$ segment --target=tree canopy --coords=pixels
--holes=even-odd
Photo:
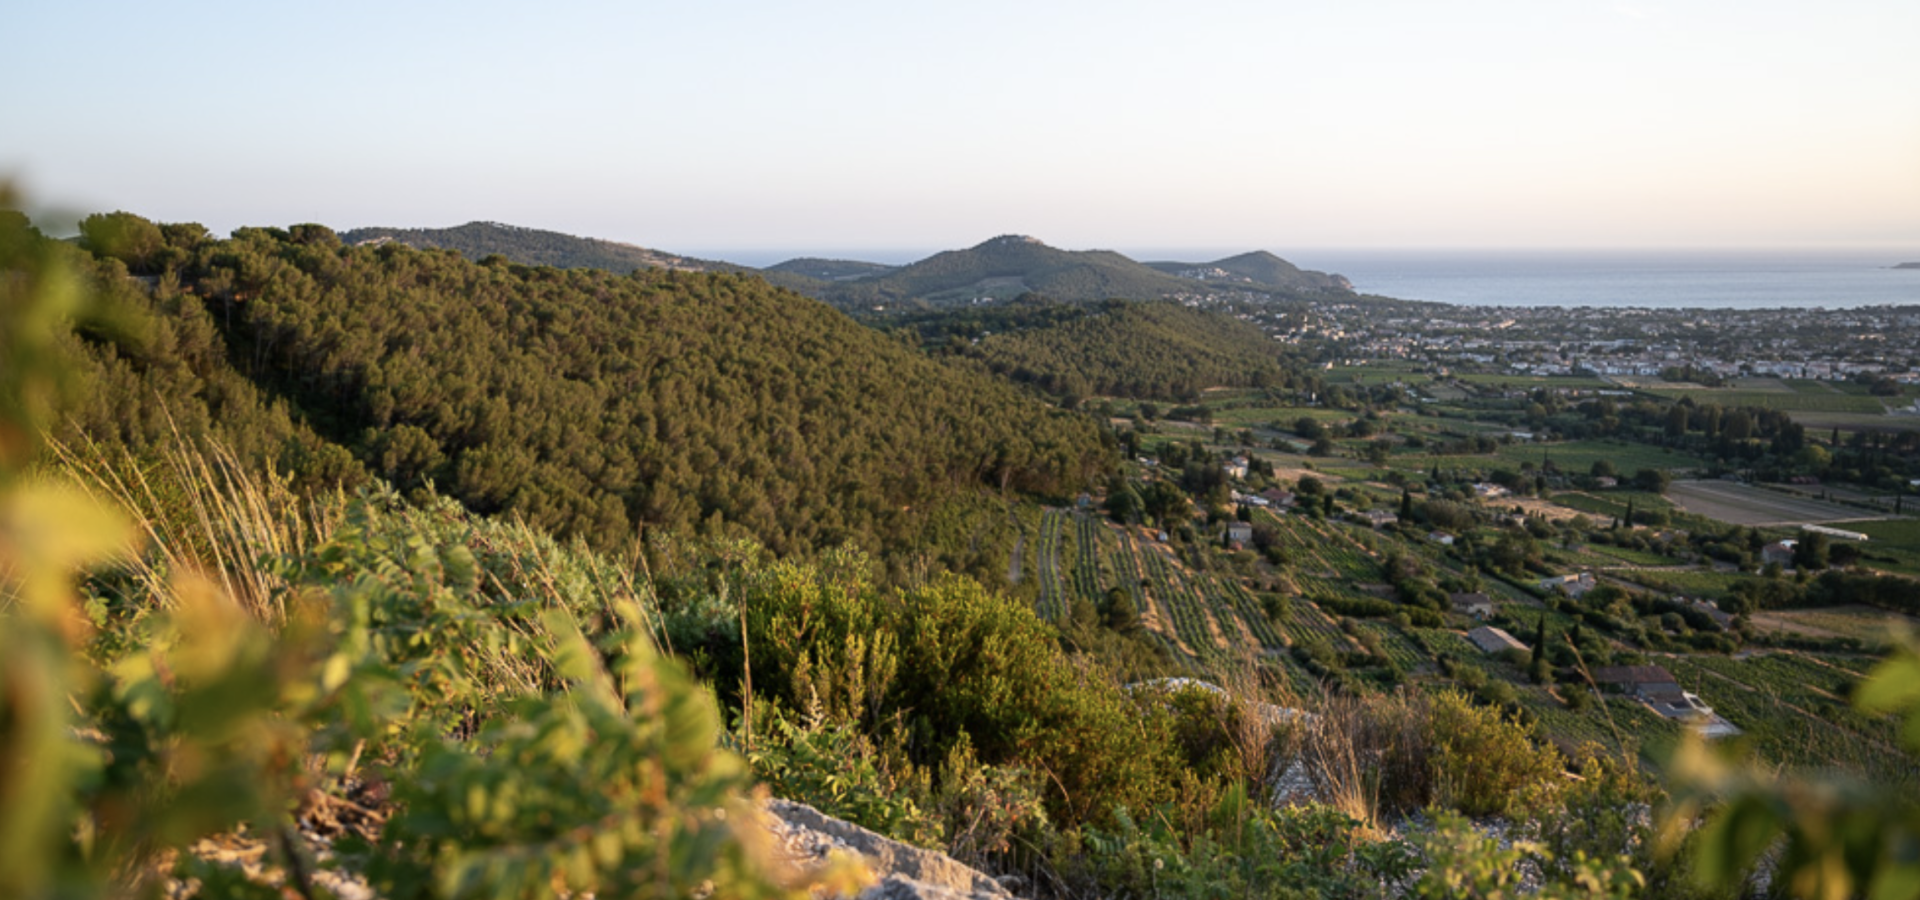
[[[913,546],[949,505],[993,489],[1065,497],[1102,477],[1112,455],[1090,421],[1049,408],[981,372],[941,364],[814,301],[737,274],[641,270],[629,275],[468,261],[453,251],[347,246],[321,225],[240,230],[229,240],[209,240],[202,229],[173,229],[179,239],[141,251],[142,264],[162,273],[148,286],[125,276],[116,243],[100,241],[99,282],[142,322],[135,335],[90,342],[93,376],[106,382],[75,425],[139,448],[165,442],[169,428],[211,432],[288,472],[349,480],[371,471],[405,490],[430,483],[481,513],[509,513],[557,534],[619,547],[647,526],[753,536],[778,552],[805,552],[850,541],[882,551]],[[114,233],[150,232],[116,219]]]

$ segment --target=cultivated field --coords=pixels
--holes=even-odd
[[[1896,432],[1905,431],[1920,431],[1920,416],[1909,414],[1881,414],[1793,410],[1789,412],[1790,419],[1813,431],[1837,428],[1843,431]]]
[[[1750,618],[1757,628],[1790,632],[1820,637],[1838,637],[1853,638],[1870,647],[1884,646],[1897,628],[1913,630],[1920,627],[1920,620],[1869,607],[1853,605],[1807,610],[1779,610],[1756,613]]]
[[[1787,496],[1746,484],[1716,481],[1676,481],[1671,484],[1666,496],[1684,511],[1732,524],[1747,526],[1778,527],[1884,518],[1864,511],[1811,499]]]

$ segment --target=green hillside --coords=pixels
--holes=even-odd
[[[336,480],[371,471],[406,491],[433,485],[479,512],[511,515],[562,536],[582,536],[603,547],[625,546],[645,528],[753,537],[780,553],[807,552],[848,542],[889,552],[913,548],[953,568],[973,568],[981,541],[932,535],[990,490],[1069,496],[1101,475],[1110,458],[1091,422],[1043,406],[987,374],[943,365],[814,301],[739,275],[646,269],[630,275],[470,262],[445,251],[345,245],[323,226],[241,230],[224,242],[193,231],[128,259],[138,271],[158,271],[151,293],[114,260],[100,265],[100,281],[122,305],[149,319],[145,337],[75,346],[109,390],[94,391],[79,426],[141,450],[169,441],[163,407],[188,431],[220,432],[261,460],[303,475],[318,466]]]
[[[782,273],[792,274],[822,281],[840,281],[882,276],[895,270],[895,266],[859,261],[816,258],[807,257],[788,260],[762,270],[763,274]]]
[[[770,283],[853,311],[895,310],[902,306],[937,309],[988,300],[1003,301],[1031,293],[1061,302],[1084,303],[1116,298],[1150,300],[1229,289],[1294,297],[1324,291],[1351,292],[1351,286],[1340,276],[1303,270],[1263,250],[1209,263],[1162,262],[1143,264],[1113,251],[1069,251],[1051,247],[1034,238],[1012,235],[997,237],[971,248],[943,252],[903,267],[853,260],[797,258],[758,270],[730,263],[686,257],[633,245],[490,222],[475,222],[452,228],[360,228],[341,233],[343,243],[356,246],[395,242],[419,249],[450,249],[475,262],[495,254],[522,265],[604,269],[621,275],[639,268],[757,273]]]
[[[1089,308],[1078,316],[1041,327],[991,335],[963,351],[984,361],[993,371],[1055,393],[1087,396],[1095,394],[1143,398],[1188,398],[1216,386],[1261,386],[1283,383],[1300,368],[1256,327],[1226,315],[1165,302],[1135,303],[1116,301]]]
[[[690,258],[623,243],[490,222],[472,222],[456,227],[435,229],[372,227],[354,229],[341,233],[341,239],[348,245],[375,244],[391,241],[419,249],[454,249],[475,262],[495,253],[517,263],[568,268],[597,268],[621,274],[648,267],[698,271],[742,271],[746,268],[722,262]]]
[[[1255,251],[1205,263],[1165,262],[1150,262],[1144,264],[1162,273],[1218,285],[1239,286],[1254,289],[1268,289],[1289,292],[1352,291],[1352,286],[1343,276],[1302,269],[1275,255],[1264,251]]]
[[[1154,299],[1196,290],[1199,285],[1160,273],[1111,251],[1068,251],[1054,248],[1028,236],[1000,236],[968,249],[944,252],[876,277],[822,287],[820,297],[838,305],[863,306],[911,301],[934,306],[959,305],[984,297],[1006,300],[1031,291],[1064,302],[1089,302],[1112,298]]]

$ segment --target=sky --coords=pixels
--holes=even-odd
[[[490,3],[0,3],[0,167],[51,220],[111,208],[228,231],[242,225],[445,226],[486,219],[703,255],[853,254],[906,256],[1021,232],[1070,249],[1537,248],[1920,248],[1920,2],[1518,0],[1295,2],[910,2]]]

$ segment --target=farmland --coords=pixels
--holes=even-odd
[[[1647,393],[1675,400],[1690,399],[1696,404],[1714,403],[1723,406],[1746,406],[1794,412],[1812,412],[1884,415],[1887,411],[1887,405],[1878,397],[1832,392],[1806,392],[1790,390],[1770,391],[1701,388],[1693,389],[1661,388],[1644,388]]]
[[[1557,442],[1517,442],[1502,444],[1493,453],[1470,455],[1440,455],[1413,453],[1393,456],[1389,463],[1395,467],[1424,472],[1436,466],[1443,469],[1483,470],[1498,466],[1517,467],[1523,462],[1542,467],[1549,462],[1566,471],[1587,472],[1597,461],[1607,461],[1623,472],[1630,474],[1643,468],[1665,469],[1696,466],[1696,461],[1676,456],[1671,450],[1603,440]]]
[[[1829,411],[1796,411],[1790,412],[1793,420],[1813,430],[1837,429],[1850,432],[1905,432],[1920,431],[1920,415]]]
[[[1718,481],[1675,481],[1667,494],[1683,510],[1731,524],[1768,527],[1788,527],[1797,525],[1844,522],[1880,517],[1869,512],[1812,499],[1787,495],[1751,485]]]
[[[1875,722],[1856,719],[1823,734],[1818,723],[1846,715],[1840,683],[1870,668],[1874,657],[1771,656],[1733,661],[1726,655],[1750,646],[1874,651],[1885,645],[1885,617],[1860,608],[1766,609],[1724,631],[1710,616],[1675,599],[1747,604],[1762,541],[1791,535],[1794,524],[1838,521],[1874,536],[1848,559],[1891,572],[1920,573],[1920,520],[1870,518],[1876,513],[1821,497],[1893,500],[1894,491],[1823,482],[1768,488],[1714,477],[1739,464],[1741,478],[1780,464],[1756,429],[1786,427],[1771,411],[1862,416],[1881,402],[1862,385],[1751,378],[1732,388],[1692,388],[1659,382],[1632,394],[1605,379],[1536,378],[1483,372],[1439,374],[1410,363],[1331,368],[1315,393],[1243,389],[1210,391],[1182,407],[1182,423],[1139,418],[1140,406],[1113,406],[1118,428],[1137,428],[1135,447],[1167,464],[1128,467],[1143,493],[1156,482],[1192,483],[1193,462],[1244,454],[1256,463],[1234,490],[1294,489],[1311,474],[1321,491],[1296,509],[1231,505],[1222,493],[1193,497],[1189,515],[1124,526],[1062,511],[1054,562],[1065,597],[1098,597],[1117,587],[1141,610],[1146,627],[1192,672],[1209,672],[1251,658],[1289,689],[1352,691],[1461,687],[1519,713],[1567,746],[1587,741],[1641,753],[1675,739],[1679,725],[1624,697],[1593,704],[1565,644],[1578,642],[1580,665],[1666,664],[1711,702],[1770,760],[1800,764],[1822,760],[1885,772]],[[1522,665],[1477,651],[1463,636],[1475,624],[1447,607],[1445,594],[1475,590],[1494,598],[1492,623],[1531,644],[1544,624],[1557,669],[1545,684],[1534,684]],[[1746,444],[1701,438],[1707,415],[1668,420],[1667,397],[1748,408]],[[1611,590],[1593,606],[1534,588],[1541,576],[1591,571]],[[1429,504],[1452,517],[1452,547],[1427,539]],[[1836,461],[1851,449],[1834,436],[1807,433],[1797,439]],[[1248,519],[1258,547],[1225,541],[1227,521]],[[1411,521],[1371,529],[1362,516],[1372,510],[1398,510]],[[1478,499],[1477,481],[1501,482],[1511,493],[1494,500]],[[1609,416],[1642,418],[1595,434],[1600,404]],[[1502,562],[1491,552],[1520,540],[1525,562]],[[1653,491],[1643,469],[1680,479]],[[1396,580],[1411,566],[1421,587],[1403,590]],[[1781,580],[1789,595],[1812,578]],[[1325,433],[1315,456],[1302,450]]]
[[[1852,671],[1809,655],[1782,653],[1739,659],[1709,656],[1663,659],[1685,688],[1700,694],[1720,715],[1739,723],[1766,758],[1794,764],[1825,765],[1839,760],[1860,771],[1874,773],[1882,784],[1920,788],[1920,773],[1894,747],[1895,735],[1890,721],[1867,717],[1851,709],[1844,700],[1859,679]]]
[[[1865,606],[1843,606],[1817,609],[1767,611],[1755,615],[1752,620],[1757,628],[1823,637],[1851,638],[1870,648],[1884,646],[1898,629],[1920,632],[1920,623],[1911,618]]]

